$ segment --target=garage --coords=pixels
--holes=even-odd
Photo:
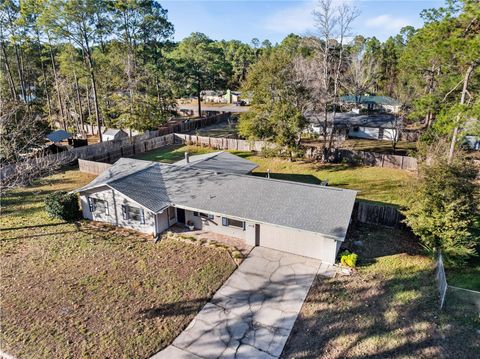
[[[286,228],[268,224],[260,224],[260,228],[258,241],[258,245],[265,247],[304,256],[321,260],[328,263],[334,263],[337,252],[337,247],[339,248],[341,243],[333,239],[325,237],[318,233],[303,231],[291,228]]]

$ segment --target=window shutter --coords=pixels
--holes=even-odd
[[[243,230],[247,229],[246,228],[246,223],[244,220],[243,225]]]
[[[109,208],[108,201],[105,201],[105,213],[108,217],[109,213]]]
[[[128,218],[128,209],[126,205],[122,205],[122,213],[123,219],[127,220]]]
[[[143,207],[140,211],[141,220],[141,224],[145,224],[145,219],[144,210]]]
[[[224,217],[222,217],[222,225],[224,226],[228,226],[228,218]]]
[[[90,212],[92,213],[96,210],[95,209],[92,198],[88,197],[87,198],[88,204]]]

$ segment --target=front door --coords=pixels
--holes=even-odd
[[[177,221],[180,223],[185,224],[185,210],[181,208],[177,208]]]

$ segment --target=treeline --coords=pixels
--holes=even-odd
[[[203,34],[195,33],[178,44],[171,41],[175,26],[168,20],[167,11],[155,0],[121,1],[87,0],[31,0],[19,1],[5,0],[0,6],[0,36],[2,68],[0,83],[2,103],[2,126],[13,125],[19,121],[10,121],[13,117],[38,116],[52,123],[56,122],[66,129],[82,134],[85,123],[129,129],[142,130],[154,128],[165,122],[175,109],[175,98],[182,96],[198,96],[203,89],[238,88],[246,76],[248,67],[259,57],[264,47],[272,46],[268,41],[261,43],[255,38],[250,45],[237,41],[213,41]]]
[[[423,27],[416,29],[410,26],[403,28],[398,35],[390,37],[383,43],[374,37],[356,36],[353,41],[345,41],[351,33],[351,25],[358,15],[358,10],[346,4],[338,6],[328,0],[320,0],[314,13],[316,33],[308,37],[290,36],[266,53],[250,69],[243,88],[254,93],[252,111],[243,115],[240,124],[240,133],[247,138],[271,139],[291,150],[297,149],[308,119],[316,121],[323,129],[324,160],[328,160],[329,153],[334,141],[333,119],[326,114],[340,110],[340,96],[345,95],[361,96],[367,93],[391,96],[401,102],[403,122],[424,132],[422,139],[431,143],[442,138],[452,142],[452,152],[464,134],[479,134],[480,102],[480,2],[473,0],[449,1],[445,8],[424,10],[421,15],[425,23]]]

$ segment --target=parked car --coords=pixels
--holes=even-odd
[[[235,102],[235,105],[238,106],[245,106],[246,104],[247,103],[243,100]]]

